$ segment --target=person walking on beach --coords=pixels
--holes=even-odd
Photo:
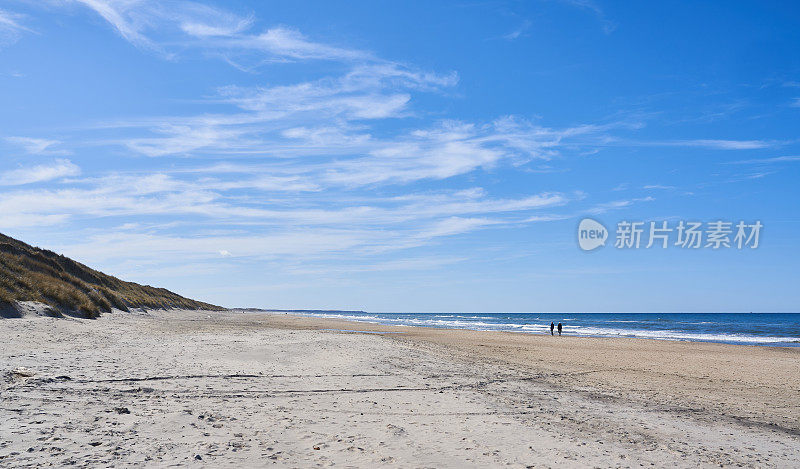
[[[562,330],[562,324],[560,323],[559,322],[557,328],[559,336],[561,336]]]
[[[553,322],[551,322],[550,328],[551,336],[555,335],[554,334],[554,328],[555,326]]]

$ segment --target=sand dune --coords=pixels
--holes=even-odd
[[[2,377],[0,391],[0,464],[7,467],[44,464],[101,466],[150,465],[276,466],[525,467],[800,466],[800,350],[625,339],[591,339],[389,327],[258,313],[158,312],[146,314],[115,313],[93,320],[35,317],[0,321]]]

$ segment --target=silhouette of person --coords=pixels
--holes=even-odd
[[[562,324],[560,323],[559,322],[557,328],[559,336],[561,335],[562,331]]]
[[[555,326],[553,322],[551,322],[550,328],[551,336],[554,335],[554,328]]]

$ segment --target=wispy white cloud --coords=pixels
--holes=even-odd
[[[110,24],[126,40],[140,47],[152,48],[157,47],[150,39],[146,37],[143,31],[148,25],[147,14],[143,9],[148,3],[143,1],[131,0],[74,0],[92,9]]]
[[[404,184],[427,179],[445,179],[469,173],[480,168],[490,170],[501,164],[520,166],[534,160],[549,160],[558,156],[560,148],[591,145],[603,141],[608,130],[629,125],[620,123],[599,126],[585,125],[561,129],[545,128],[520,119],[507,117],[482,125],[452,121],[435,122],[431,127],[410,130],[401,135],[380,137],[373,135],[362,113],[347,114],[346,108],[329,105],[327,95],[321,102],[304,96],[293,102],[284,92],[281,104],[270,108],[281,117],[265,112],[258,103],[236,104],[256,109],[249,112],[224,116],[152,120],[138,123],[119,123],[131,129],[140,129],[149,136],[127,138],[115,142],[146,156],[187,155],[207,154],[218,158],[225,155],[245,157],[251,155],[274,160],[272,170],[286,176],[302,176],[322,186],[345,186],[356,187],[381,183]],[[253,168],[240,164],[213,167],[214,171],[247,172]],[[298,109],[315,111],[297,116]]]
[[[0,218],[0,229],[17,229],[21,227],[43,227],[64,224],[70,218],[68,214],[42,215],[19,213],[15,213]]]
[[[662,146],[685,147],[696,147],[720,150],[745,150],[769,148],[777,146],[782,143],[766,140],[743,140],[721,139],[688,139],[686,140],[648,141],[632,141],[617,142],[615,143],[633,146]]]
[[[486,218],[478,218],[450,217],[436,222],[431,226],[423,230],[415,235],[416,238],[421,238],[425,239],[467,233],[483,227],[500,223],[499,221]]]
[[[372,54],[358,49],[339,47],[311,40],[295,29],[284,26],[275,26],[260,32],[253,32],[254,22],[253,15],[238,15],[229,11],[196,2],[183,0],[168,2],[152,0],[71,0],[93,10],[112,26],[120,36],[137,47],[158,52],[168,57],[173,57],[183,49],[198,49],[216,53],[233,65],[244,67],[240,62],[244,61],[256,65],[267,62],[293,60],[369,60]]]
[[[508,33],[502,36],[503,38],[509,41],[513,41],[525,35],[528,30],[532,25],[531,21],[526,19],[520,26]]]
[[[190,1],[163,2],[150,0],[71,0],[72,2],[86,6],[95,12],[108,22],[121,37],[137,47],[152,50],[171,56],[175,52],[168,51],[162,42],[176,42],[175,33],[184,35],[191,33],[198,37],[213,37],[220,34],[225,35],[237,33],[251,25],[252,19],[235,15],[227,11]]]
[[[0,185],[5,186],[9,186],[24,185],[33,183],[49,181],[79,175],[81,171],[79,167],[68,160],[64,159],[59,159],[51,164],[43,164],[25,168],[21,168],[0,173]]]
[[[228,126],[212,125],[187,125],[165,123],[151,129],[152,133],[159,136],[145,137],[136,137],[124,140],[124,145],[137,152],[152,157],[187,154],[198,149],[222,149],[234,149],[246,143],[243,137],[246,131]]]
[[[284,223],[274,229],[222,232],[203,234],[199,232],[190,237],[165,233],[136,230],[115,230],[85,237],[83,241],[58,248],[62,252],[97,263],[124,259],[128,261],[158,259],[158,263],[165,263],[213,260],[221,257],[271,259],[294,263],[325,259],[335,260],[345,256],[352,261],[429,244],[440,238],[461,235],[495,225],[517,224],[525,222],[481,217],[452,216],[438,219],[425,218],[412,223],[392,223],[360,224],[357,219],[351,223],[325,224],[309,229]],[[13,214],[20,221],[23,217],[34,218],[34,214]],[[37,223],[44,224],[51,221],[38,214]],[[0,199],[0,207],[6,205]]]
[[[0,29],[4,30],[21,31],[30,31],[29,29],[23,26],[18,22],[21,15],[16,14],[2,9],[0,9]]]
[[[479,168],[491,169],[502,160],[509,160],[516,157],[525,158],[550,158],[558,138],[554,133],[533,131],[522,138],[520,133],[510,131],[501,124],[494,123],[486,126],[479,126],[457,122],[445,122],[438,126],[430,129],[413,131],[408,135],[392,141],[374,141],[367,155],[345,161],[335,162],[329,166],[322,178],[337,184],[360,186],[381,183],[406,183],[426,179],[445,179],[471,172]]]
[[[555,156],[559,145],[576,136],[584,137],[598,130],[584,125],[580,130],[572,129],[555,130],[536,127],[523,122],[512,125],[504,120],[485,126],[448,122],[429,129],[413,131],[408,135],[390,139],[379,139],[363,134],[349,134],[343,128],[323,129],[295,128],[287,130],[279,140],[259,141],[255,146],[265,153],[285,155],[273,163],[245,164],[224,163],[193,169],[211,175],[214,187],[207,185],[209,189],[257,188],[314,191],[339,187],[351,188],[377,184],[405,184],[424,179],[445,179],[469,173],[481,167],[490,169],[504,161],[509,162],[551,158]],[[127,142],[130,147],[151,155],[163,154],[187,148],[177,148],[174,141],[161,142],[136,139]],[[214,142],[213,152],[232,149],[224,142]],[[338,155],[333,159],[307,161],[307,155],[314,155],[318,158],[329,154]],[[186,144],[191,147],[207,141],[196,138],[186,138]],[[232,180],[221,175],[241,174]],[[240,145],[244,142],[241,137],[234,140]]]
[[[17,40],[22,32],[33,32],[32,30],[22,24],[21,23],[22,15],[2,9],[0,9],[0,46],[11,44]]]
[[[383,63],[357,66],[341,77],[320,79],[316,81],[283,86],[248,88],[233,86],[221,88],[219,101],[233,104],[244,110],[262,113],[262,118],[286,118],[292,115],[313,113],[324,118],[341,117],[352,119],[373,119],[400,116],[408,104],[410,90],[432,91],[457,85],[458,77],[454,73],[443,75],[418,71],[397,64]]]
[[[62,149],[53,149],[52,147],[59,145],[62,142],[55,140],[38,138],[22,137],[13,136],[11,137],[6,137],[5,140],[10,143],[24,149],[27,153],[37,155],[64,155],[69,154],[69,151]]]
[[[778,157],[765,158],[753,159],[741,160],[729,162],[725,164],[745,164],[762,165],[778,163],[782,163],[800,161],[800,156],[780,156]]]
[[[762,140],[731,140],[709,139],[699,139],[695,140],[687,140],[674,143],[679,146],[694,146],[714,149],[727,150],[742,150],[768,148],[774,146],[776,143]]]
[[[299,205],[293,193],[281,195],[279,187],[262,186],[263,176],[255,175],[249,180],[222,181],[203,177],[189,180],[177,179],[165,174],[149,174],[141,176],[112,175],[104,178],[87,178],[77,181],[82,187],[53,188],[0,194],[0,209],[7,214],[45,215],[66,214],[70,216],[127,217],[163,215],[190,215],[204,218],[208,222],[227,224],[244,223],[277,226],[292,225],[369,225],[380,226],[456,216],[521,212],[565,205],[571,200],[568,196],[556,193],[544,193],[517,199],[493,199],[459,191],[408,197],[370,198],[350,202],[347,197],[339,201],[328,194],[320,194]],[[75,175],[78,169],[66,162],[64,167],[40,167],[6,173],[3,179],[20,182],[22,177],[31,182]],[[272,194],[268,200],[257,199],[247,204],[231,193],[244,188],[268,191]],[[297,191],[306,187],[298,186]]]
[[[600,22],[601,22],[603,30],[606,34],[610,34],[616,29],[617,25],[612,21],[608,19],[603,9],[593,0],[558,0],[561,2],[593,13]]]
[[[227,40],[216,42],[217,46],[235,50],[240,52],[244,50],[263,51],[270,57],[303,60],[315,59],[334,60],[362,60],[371,58],[371,54],[363,51],[332,46],[310,40],[298,31],[289,27],[277,26],[259,34],[227,34]]]
[[[624,200],[618,200],[607,202],[597,204],[585,211],[590,214],[599,215],[611,211],[629,207],[639,202],[650,202],[656,200],[652,197],[645,197],[641,198],[637,198]]]
[[[355,262],[385,254],[427,245],[445,237],[457,236],[496,226],[512,226],[526,223],[533,212],[568,205],[573,199],[565,194],[545,193],[512,199],[492,198],[479,188],[383,196],[367,193],[333,192],[311,193],[311,197],[298,197],[297,191],[281,195],[279,188],[283,182],[265,189],[265,197],[240,197],[241,187],[255,186],[270,174],[251,174],[249,180],[242,180],[239,172],[222,181],[218,172],[213,178],[202,172],[174,172],[176,173],[114,174],[103,177],[75,179],[64,185],[0,193],[0,212],[4,213],[0,228],[63,225],[78,219],[122,220],[127,226],[94,234],[90,229],[72,243],[54,248],[92,263],[145,261],[167,266],[188,262],[210,262],[214,260],[270,259],[293,263],[325,259],[333,261],[343,256]],[[134,220],[147,221],[164,217],[176,222],[162,226],[146,223],[130,223]]]
[[[413,112],[410,108],[411,93],[437,91],[457,84],[457,76],[453,74],[441,75],[412,69],[401,65],[385,63],[355,66],[344,75],[290,85],[254,87],[227,86],[219,89],[217,95],[209,99],[210,103],[231,105],[231,112],[213,115],[162,117],[103,123],[100,129],[127,129],[131,135],[123,140],[101,140],[100,143],[121,145],[147,156],[187,155],[200,153],[229,154],[254,154],[297,157],[309,153],[366,154],[370,148],[381,145],[381,141],[372,139],[365,122],[412,116]]]
[[[190,36],[199,37],[222,37],[233,36],[241,33],[251,28],[254,22],[254,18],[252,15],[246,16],[237,16],[230,13],[207,7],[203,5],[191,4],[189,9],[193,14],[181,16],[177,17],[180,29]]]

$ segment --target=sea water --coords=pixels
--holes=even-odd
[[[377,324],[494,331],[509,331],[536,334],[550,334],[550,323],[562,323],[564,335],[592,337],[622,337],[688,341],[698,341],[767,346],[800,346],[800,313],[473,313],[465,312],[443,313],[383,313],[349,312],[313,312],[306,315],[320,317],[346,319]]]

